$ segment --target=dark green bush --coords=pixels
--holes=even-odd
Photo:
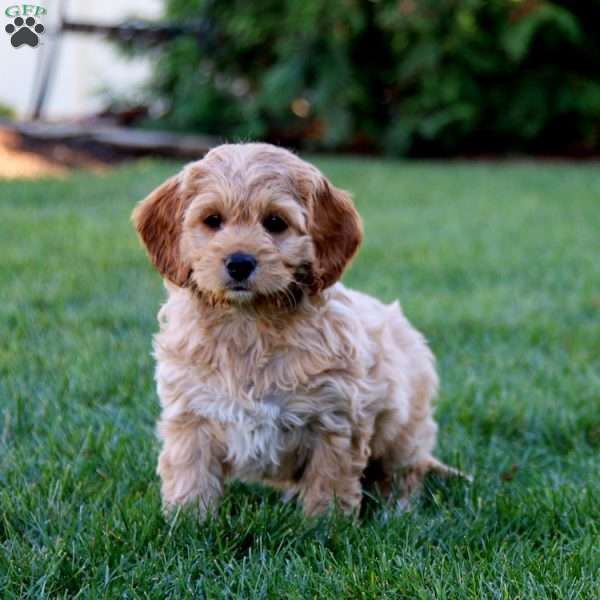
[[[587,153],[600,150],[600,1],[552,2],[541,0],[321,0],[166,0],[168,20],[207,19],[211,32],[198,45],[193,37],[179,38],[159,50],[152,90],[166,100],[164,123],[177,129],[215,134],[231,139],[259,138],[311,148],[364,150],[416,155],[510,151]]]

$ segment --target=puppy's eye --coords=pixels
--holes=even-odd
[[[280,217],[276,215],[268,215],[263,221],[263,227],[271,233],[280,233],[284,231],[288,228],[288,224]]]
[[[212,214],[207,217],[203,221],[206,226],[213,230],[217,230],[221,227],[222,223],[222,217],[218,214]]]

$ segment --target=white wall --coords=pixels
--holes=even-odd
[[[149,59],[137,58],[133,60],[123,58],[112,45],[98,36],[67,33],[62,35],[59,43],[57,67],[46,106],[45,117],[54,119],[67,118],[89,114],[103,106],[102,89],[126,93],[147,79],[150,71]],[[14,0],[1,0],[0,5],[0,104],[8,105],[15,110],[20,117],[26,118],[32,110],[34,89],[40,64],[47,56],[51,43],[49,39],[55,30],[58,17],[58,0],[24,0],[28,4],[38,4],[47,8],[47,15],[39,18],[47,30],[41,37],[41,43],[35,49],[25,45],[15,49],[3,27],[12,20],[4,14],[6,7],[19,3]],[[71,0],[66,2],[68,18],[96,23],[117,24],[129,17],[148,19],[157,19],[162,15],[163,0]]]

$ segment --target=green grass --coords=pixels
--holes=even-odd
[[[78,174],[64,181],[16,182],[0,184],[0,598],[167,598],[599,598],[600,562],[600,170],[597,165],[410,163],[319,158],[316,162],[338,184],[353,191],[366,225],[366,242],[345,282],[389,301],[398,295],[408,316],[428,337],[439,360],[442,384],[437,413],[440,422],[439,455],[476,476],[472,486],[432,481],[415,512],[386,521],[376,505],[358,522],[336,516],[308,522],[295,507],[281,505],[275,492],[237,484],[228,489],[219,518],[200,527],[186,516],[169,525],[161,518],[154,427],[158,412],[149,345],[163,291],[128,222],[132,205],[177,168],[175,164],[143,162],[100,176]]]

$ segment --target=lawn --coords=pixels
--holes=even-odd
[[[474,474],[474,484],[431,482],[414,512],[390,519],[374,504],[358,522],[336,515],[310,522],[295,507],[282,505],[274,492],[238,484],[229,488],[218,518],[201,526],[184,516],[169,525],[161,517],[154,431],[158,410],[150,351],[157,309],[164,295],[159,276],[151,268],[128,221],[132,205],[179,166],[173,163],[141,162],[102,175],[76,174],[65,180],[0,183],[0,598],[6,598],[451,598],[600,598],[600,169],[597,165],[416,163],[318,157],[316,162],[337,184],[353,191],[365,221],[366,241],[345,282],[389,301],[399,296],[410,319],[426,333],[439,360],[442,384],[437,413],[440,424],[439,457]]]

